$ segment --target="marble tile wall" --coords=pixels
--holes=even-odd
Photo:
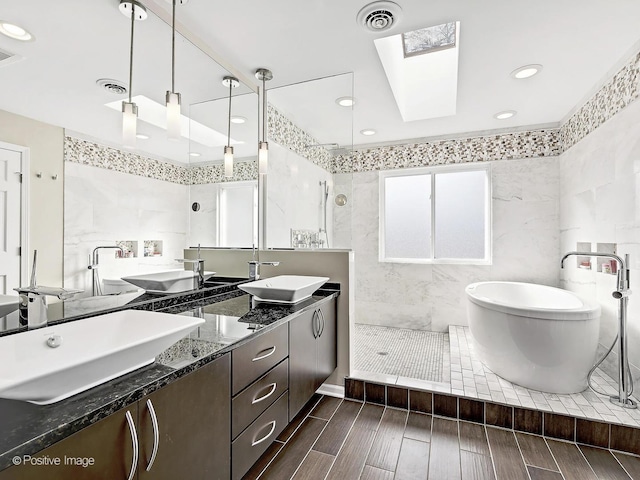
[[[138,258],[115,259],[114,251],[104,251],[100,253],[100,267],[98,271],[100,278],[119,278],[126,275],[183,267],[174,260],[182,257],[186,239],[188,217],[184,213],[188,207],[188,185],[149,178],[143,178],[118,171],[95,167],[73,162],[65,162],[64,217],[64,287],[83,289],[89,296],[91,289],[91,272],[88,268],[91,251],[98,245],[114,245],[117,240],[132,240],[138,242],[139,254]],[[163,255],[159,257],[143,257],[143,240],[163,240]]]
[[[294,152],[275,143],[270,143],[270,158],[266,180],[267,201],[266,206],[267,229],[266,242],[266,247],[291,247],[291,229],[300,229],[317,231],[323,226],[322,189],[320,182],[327,181],[330,188],[333,182],[332,176],[328,171],[309,161]],[[327,214],[327,226],[329,241],[329,245],[333,248],[332,236],[333,212],[332,208],[328,205]]]
[[[359,323],[446,332],[450,324],[466,325],[464,289],[469,283],[494,279],[532,282],[557,286],[559,278],[559,230],[558,225],[559,201],[558,158],[544,158],[492,162],[493,206],[493,264],[489,266],[469,265],[433,265],[386,263],[378,262],[379,197],[378,172],[365,172],[336,176],[336,187],[352,193],[346,206],[335,209],[343,220],[335,224],[335,237],[351,247],[355,252],[356,291],[355,322]]]
[[[635,101],[570,148],[560,158],[560,252],[575,251],[578,242],[591,243],[594,250],[597,243],[616,243],[618,255],[630,254],[631,288],[634,292],[629,299],[628,332],[629,356],[633,364],[640,365],[640,295],[636,296],[640,276],[640,102]],[[600,343],[609,347],[617,331],[617,301],[610,296],[615,289],[615,276],[590,270],[576,268],[577,264],[573,259],[562,272],[561,286],[597,301],[602,305],[602,316],[600,334]]]

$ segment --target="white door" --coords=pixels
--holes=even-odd
[[[12,290],[20,285],[21,258],[20,254],[21,238],[21,184],[22,152],[0,148],[0,294],[17,294]]]

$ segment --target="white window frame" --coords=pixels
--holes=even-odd
[[[491,229],[492,223],[492,196],[491,163],[477,164],[464,164],[389,170],[379,172],[379,262],[388,263],[436,264],[492,265],[492,233]],[[485,179],[486,185],[485,208],[485,247],[484,258],[480,259],[445,258],[434,258],[435,252],[436,221],[435,212],[436,198],[435,181],[436,175],[444,173],[465,172],[482,171],[486,173]],[[431,196],[430,200],[431,214],[431,258],[398,258],[385,256],[385,179],[391,177],[422,175],[431,175]]]

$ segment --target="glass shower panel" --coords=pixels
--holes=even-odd
[[[394,176],[385,178],[384,221],[385,230],[384,232],[385,258],[429,258],[431,254],[430,238],[431,234],[431,175],[415,175],[413,176]]]

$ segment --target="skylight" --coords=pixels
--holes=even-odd
[[[458,66],[460,26],[459,21],[420,29],[374,40],[376,48],[402,118],[406,122],[455,115],[457,102]]]
[[[443,24],[424,28],[408,32],[402,34],[404,56],[406,57],[423,54],[456,46],[456,22],[450,22]]]

